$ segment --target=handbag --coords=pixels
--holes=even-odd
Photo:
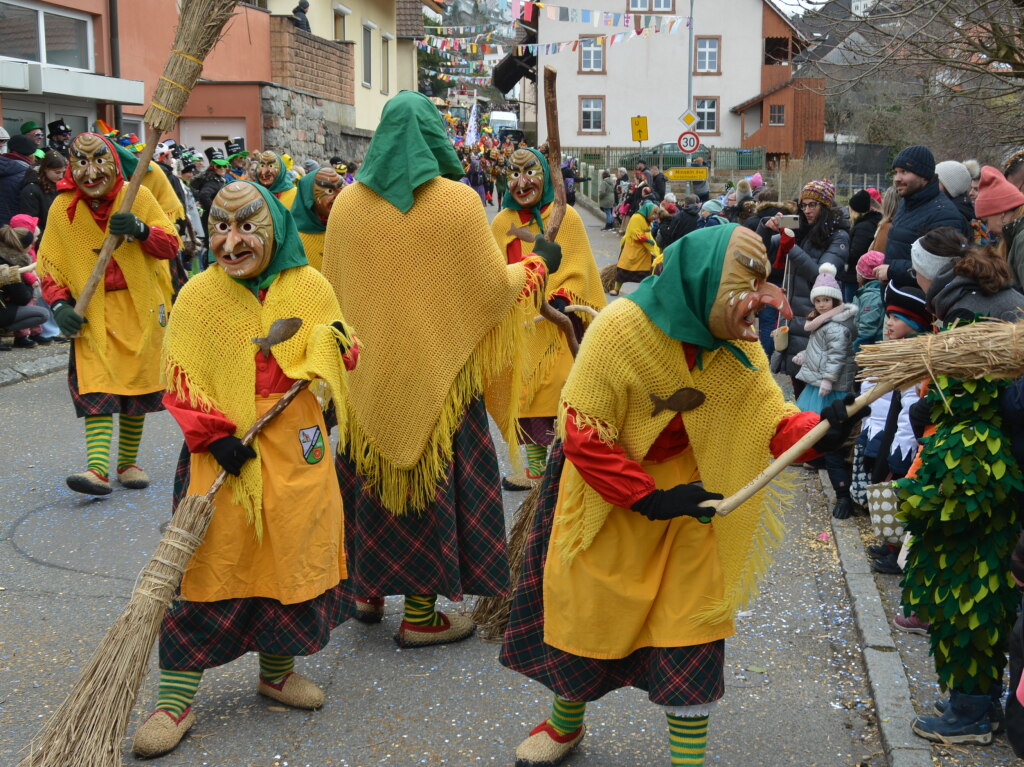
[[[788,348],[789,334],[789,320],[785,319],[780,311],[777,316],[776,327],[772,330],[770,334],[772,338],[775,350],[780,352],[784,351]],[[785,264],[782,282],[783,288],[783,292],[787,294],[790,280],[790,263],[787,257]]]
[[[867,506],[874,531],[879,538],[888,543],[899,544],[904,534],[904,525],[895,518],[898,510],[898,502],[892,481],[870,484],[867,488]]]

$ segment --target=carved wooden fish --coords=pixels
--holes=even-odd
[[[668,410],[683,412],[697,408],[705,401],[706,395],[698,389],[687,387],[682,387],[668,397],[663,399],[652,393],[648,395],[654,406],[650,417],[655,417],[661,412]]]
[[[511,226],[507,234],[516,237],[525,242],[531,243],[535,242],[537,235],[528,228],[524,227],[519,227]]]
[[[272,346],[290,339],[299,329],[303,323],[301,318],[293,317],[279,319],[274,321],[271,326],[266,337],[258,337],[250,339],[263,351],[265,360],[270,357],[270,351]]]

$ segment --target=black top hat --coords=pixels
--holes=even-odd
[[[61,119],[58,119],[47,124],[49,135],[56,135],[64,133],[71,133],[72,129]]]
[[[235,137],[225,142],[225,147],[229,160],[238,155],[247,156],[248,154],[245,147],[245,139],[242,137]]]
[[[226,165],[228,161],[225,157],[224,152],[218,148],[214,147],[209,147],[203,151],[204,153],[211,164]]]

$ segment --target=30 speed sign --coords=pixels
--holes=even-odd
[[[687,131],[680,135],[677,142],[681,151],[685,153],[694,153],[700,146],[700,141],[699,137],[695,132]]]

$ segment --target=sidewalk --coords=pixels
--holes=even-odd
[[[16,348],[6,351],[0,351],[0,387],[2,387],[37,377],[66,368],[68,363],[68,353],[71,347],[71,343],[63,344],[52,343],[48,345],[38,345],[29,349]]]

